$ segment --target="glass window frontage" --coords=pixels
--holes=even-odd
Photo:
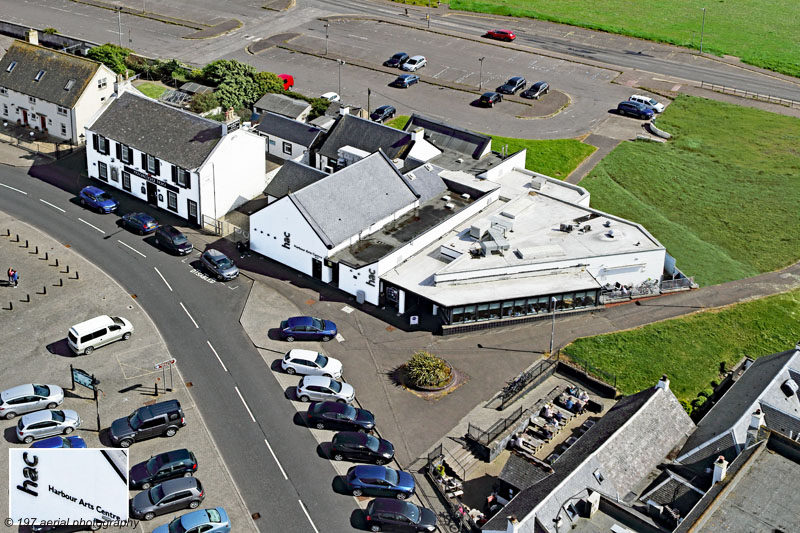
[[[457,324],[519,317],[532,315],[552,313],[554,304],[556,312],[597,306],[597,289],[585,291],[571,292],[555,295],[490,302],[473,305],[454,307],[450,309],[450,324]],[[552,298],[556,298],[553,304]]]

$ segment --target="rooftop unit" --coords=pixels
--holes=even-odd
[[[348,145],[340,148],[338,151],[338,166],[343,167],[348,166],[370,155],[368,152]]]

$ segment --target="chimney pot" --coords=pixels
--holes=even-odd
[[[727,472],[728,463],[725,459],[721,454],[714,463],[713,470],[712,485],[724,480],[726,476]]]
[[[656,386],[656,388],[660,388],[665,390],[669,390],[669,386],[670,382],[666,374],[663,374]],[[611,231],[613,230],[609,230],[609,234]]]
[[[750,426],[750,429],[758,429],[764,425],[764,415],[760,409],[756,409],[756,411],[752,413]]]

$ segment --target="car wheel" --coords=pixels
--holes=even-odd
[[[138,233],[141,237],[142,236],[144,235],[144,231],[140,229],[139,228]]]
[[[193,473],[191,472],[185,472],[183,476],[184,477],[193,477]]]
[[[324,342],[328,342],[331,338],[332,337],[326,335],[322,337],[322,341]]]
[[[16,417],[16,413],[12,412],[7,412],[4,417],[6,420],[10,420]]]
[[[333,379],[333,376],[331,374],[327,373],[323,374],[323,377],[331,379]]]
[[[166,436],[169,437],[173,437],[177,432],[178,431],[174,428],[169,428],[165,433]]]
[[[286,370],[287,374],[291,375],[295,375],[296,374],[296,370],[292,367],[288,367]]]
[[[200,501],[194,500],[196,501],[192,501],[189,505],[189,508],[194,509],[195,509],[200,505]]]
[[[332,459],[336,461],[340,461],[344,460],[344,458],[342,454],[341,454],[338,453],[333,455]]]
[[[157,245],[159,245],[160,244],[158,239],[156,236],[154,239],[154,243]]]
[[[58,404],[54,402],[52,402],[48,404],[46,408],[49,409],[54,409],[56,408]]]
[[[30,444],[34,440],[32,436],[28,436],[24,438],[23,441],[26,444]]]
[[[74,433],[75,428],[71,427],[68,427],[64,429],[63,434],[66,435],[71,434],[73,431]]]
[[[220,281],[224,281],[224,277],[220,274],[217,275],[217,280]]]
[[[296,339],[294,337],[290,335],[291,336],[288,336],[284,339],[288,342],[292,342]]]
[[[155,518],[155,513],[151,512],[148,512],[141,518],[145,521],[149,521]]]
[[[122,337],[122,340],[126,340],[126,341],[130,339],[131,335],[131,333],[130,332],[126,332]]]
[[[86,201],[82,198],[81,197],[80,202],[82,206],[86,206]]]
[[[362,495],[363,493],[364,492],[360,489],[353,489],[352,491],[352,495],[357,497]]]
[[[94,347],[90,346],[89,346],[84,350],[84,354],[87,355],[91,354],[94,350]]]
[[[400,500],[404,500],[408,498],[409,495],[405,493],[399,492],[398,494],[397,492],[396,498]]]
[[[150,488],[151,488],[151,484],[148,482],[141,484],[141,488],[142,490],[146,490]]]
[[[324,423],[320,422],[317,422],[315,426],[316,428],[321,430],[325,429],[325,427]]]
[[[357,431],[360,433],[366,434],[367,432],[368,431],[364,428],[359,428]]]
[[[379,525],[375,524],[374,524],[372,526],[371,524],[370,530],[373,532],[379,532],[381,531],[381,527]]]
[[[133,441],[130,439],[122,439],[124,440],[120,441],[119,446],[122,448],[128,448],[132,445]]]
[[[337,403],[344,404],[348,403],[343,399],[336,399]]]
[[[308,396],[302,395],[304,396],[300,396],[299,400],[302,402],[307,403],[311,400],[310,399]]]
[[[376,465],[382,465],[386,464],[386,460],[382,458],[377,458],[375,462]]]

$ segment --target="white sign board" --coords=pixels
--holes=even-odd
[[[171,359],[169,360],[154,364],[154,367],[156,370],[161,369],[170,365],[174,365],[176,363],[176,359]]]

